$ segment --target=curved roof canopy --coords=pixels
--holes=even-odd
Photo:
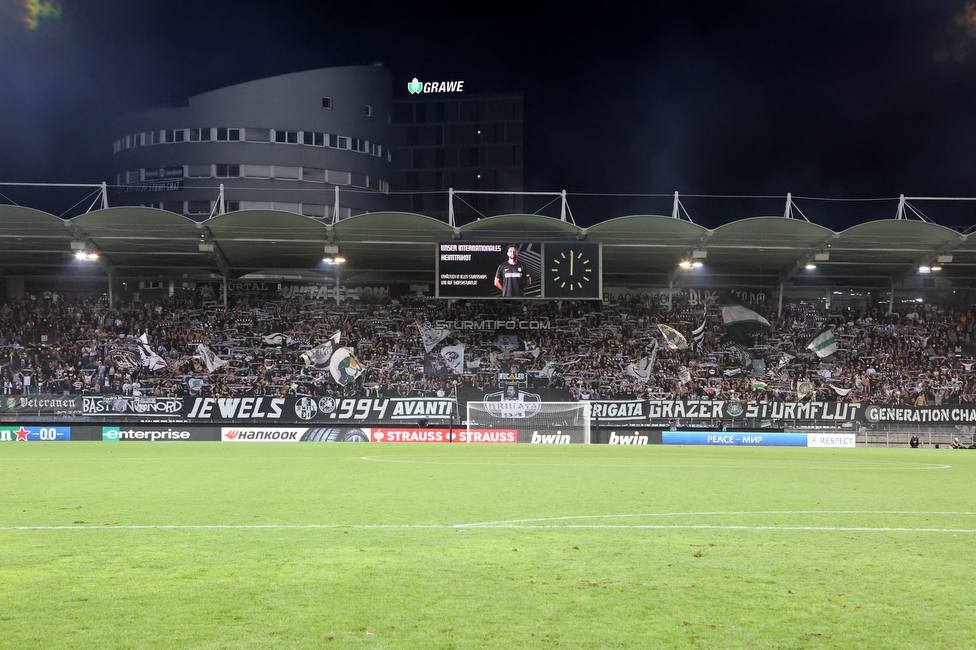
[[[869,222],[838,232],[804,221],[780,217],[755,217],[734,221],[713,230],[663,215],[634,215],[610,219],[589,228],[538,215],[507,215],[485,218],[457,228],[423,215],[397,212],[365,213],[330,225],[298,214],[264,210],[232,212],[199,222],[155,208],[123,207],[96,210],[68,220],[21,206],[0,206],[0,274],[9,277],[114,273],[119,278],[179,278],[197,280],[218,277],[237,278],[258,272],[274,275],[331,276],[334,271],[322,260],[337,251],[347,260],[341,270],[344,282],[434,282],[437,242],[460,240],[507,243],[524,242],[588,241],[602,244],[604,284],[653,287],[692,284],[690,273],[703,273],[735,283],[790,284],[886,288],[917,272],[919,266],[941,263],[943,275],[962,287],[975,287],[976,242],[953,230],[923,221],[896,219]],[[99,254],[98,264],[83,264],[75,258],[80,250]],[[701,269],[682,271],[679,262],[693,259],[704,263]],[[810,262],[818,266],[814,273],[805,268]]]

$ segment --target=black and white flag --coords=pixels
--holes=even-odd
[[[665,340],[670,350],[683,350],[688,349],[687,339],[677,330],[665,324],[658,324],[657,326]]]
[[[418,322],[416,325],[420,333],[426,352],[430,353],[436,345],[445,339],[451,334],[451,330],[447,328],[439,328],[433,327],[428,321],[422,324]]]
[[[703,344],[707,320],[707,310],[703,317],[702,323],[692,330],[693,346],[695,350],[700,350]]]
[[[456,374],[461,375],[464,371],[464,355],[465,345],[460,343],[453,346],[445,346],[441,351],[441,355],[444,360],[447,367]]]
[[[306,368],[314,368],[319,370],[323,370],[330,367],[330,362],[334,351],[340,340],[341,332],[337,331],[329,340],[310,350],[309,350],[299,356],[304,363]]]
[[[143,333],[137,340],[137,344],[143,368],[144,367],[151,371],[159,370],[167,367],[167,362],[152,350],[149,344],[147,333]]]
[[[219,358],[216,353],[211,350],[204,344],[198,344],[198,354],[203,361],[207,368],[208,373],[211,373],[220,368],[228,364],[228,362]]]

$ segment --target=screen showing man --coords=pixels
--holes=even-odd
[[[527,269],[518,261],[518,248],[513,245],[507,248],[507,261],[499,265],[495,275],[494,285],[502,292],[502,297],[521,297],[525,295],[525,289],[532,283]]]

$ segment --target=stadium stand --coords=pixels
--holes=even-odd
[[[813,399],[927,406],[976,402],[972,355],[974,316],[972,311],[923,305],[904,314],[888,314],[884,310],[828,312],[813,305],[789,304],[779,318],[769,314],[770,327],[740,334],[723,322],[721,307],[693,305],[669,312],[654,301],[638,298],[573,303],[567,302],[430,301],[422,298],[367,298],[343,302],[301,297],[283,300],[275,294],[233,297],[227,307],[188,291],[173,298],[108,306],[103,297],[87,297],[46,292],[0,306],[0,346],[5,394],[100,394],[169,396],[294,395],[452,396],[459,384],[480,388],[495,386],[497,374],[516,367],[532,386],[566,390],[576,399],[717,399],[747,401]],[[306,363],[300,356],[338,333],[366,370],[354,385],[340,386],[322,369]],[[142,334],[165,363],[156,371],[117,354],[137,349]],[[459,374],[431,361],[445,345],[464,345],[464,372]],[[660,326],[671,327],[692,343],[692,330],[705,322],[701,345],[672,350]],[[836,353],[822,360],[806,347],[827,326],[839,345]],[[435,350],[427,351],[420,333],[424,323],[445,333]],[[202,343],[228,364],[209,373],[198,347]],[[518,330],[482,330],[473,325],[488,320],[521,324]],[[643,376],[635,366],[655,356],[654,371]]]

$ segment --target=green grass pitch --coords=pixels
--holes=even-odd
[[[0,648],[976,648],[976,452],[947,450],[663,447],[172,443],[11,443],[0,445]]]

